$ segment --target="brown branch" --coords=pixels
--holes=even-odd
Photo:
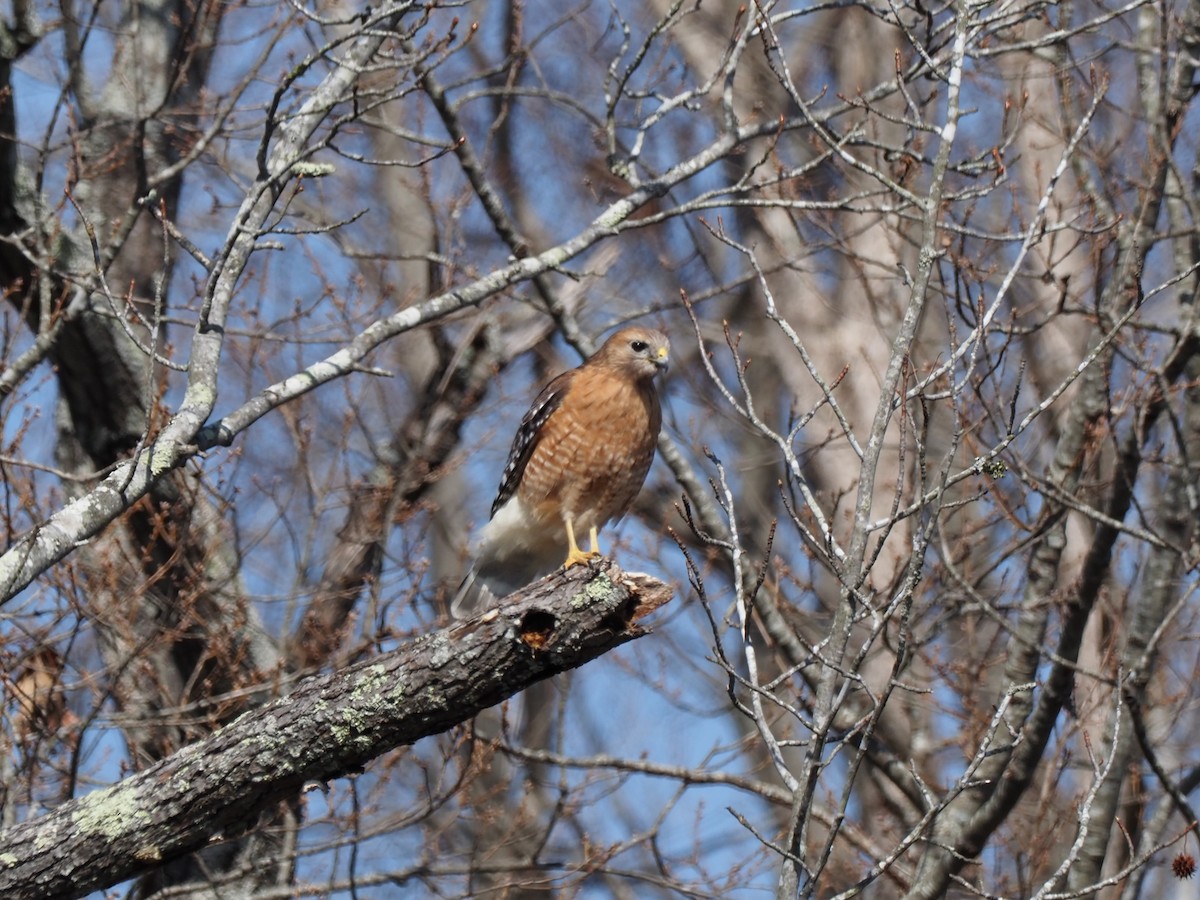
[[[77,897],[122,881],[254,824],[257,815],[312,781],[323,782],[358,770],[385,751],[446,730],[538,681],[579,666],[646,632],[637,621],[670,600],[671,588],[651,578],[623,573],[614,563],[603,559],[598,565],[557,572],[520,592],[503,606],[336,673],[304,680],[290,695],[247,714],[217,732],[121,782],[62,805],[46,815],[0,831],[0,895],[11,900]]]

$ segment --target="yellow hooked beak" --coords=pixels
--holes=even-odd
[[[669,366],[669,348],[666,346],[661,346],[656,349],[652,360],[657,367],[662,371],[666,371]]]

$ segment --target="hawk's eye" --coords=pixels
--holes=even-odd
[[[630,345],[633,350],[638,353],[644,352],[648,349],[648,345],[645,341],[639,340],[633,340]]]

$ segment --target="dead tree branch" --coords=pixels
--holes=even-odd
[[[555,574],[525,589],[502,607],[341,671],[304,680],[292,693],[243,716],[207,738],[114,785],[65,804],[46,815],[0,831],[0,895],[13,899],[78,897],[152,869],[215,840],[237,835],[275,802],[294,795],[306,782],[324,782],[358,770],[386,751],[447,730],[541,680],[579,666],[647,632],[637,621],[670,600],[671,588],[647,576],[628,575],[608,561]]]

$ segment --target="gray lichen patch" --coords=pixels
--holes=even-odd
[[[385,714],[387,707],[394,704],[391,679],[386,667],[381,664],[376,664],[363,669],[358,675],[345,705],[339,705],[335,715],[341,721],[331,721],[330,732],[339,745],[345,747],[356,746],[366,749],[373,747],[375,737],[370,733],[372,719]]]
[[[349,748],[355,746],[365,749],[373,748],[374,741],[373,736],[368,732],[369,724],[369,719],[366,713],[354,707],[345,707],[339,710],[343,722],[333,722],[330,726],[330,732],[339,746]]]
[[[448,632],[443,631],[433,637],[432,646],[429,651],[429,660],[431,668],[438,669],[455,660],[457,653],[449,638]]]
[[[304,765],[305,761],[304,747],[292,739],[281,726],[275,714],[264,715],[260,718],[253,733],[247,736],[246,743],[254,748],[255,760],[253,771],[266,777],[273,771],[279,773],[289,774],[296,771]]]
[[[72,815],[73,824],[82,832],[88,834],[97,834],[109,839],[114,839],[126,835],[137,827],[152,822],[151,814],[139,804],[135,792],[117,786],[94,792],[81,798]]]
[[[599,573],[597,577],[586,584],[582,591],[572,597],[571,604],[572,609],[583,609],[603,600],[614,591],[616,587],[606,573]]]
[[[153,475],[157,477],[169,471],[174,468],[177,456],[175,447],[167,442],[160,445],[155,445],[151,451],[150,460],[150,468]]]
[[[410,690],[409,682],[407,678],[399,678],[392,684],[386,698],[392,703],[395,704],[405,701],[409,698]]]
[[[350,702],[356,705],[364,702],[369,703],[376,701],[381,697],[388,682],[387,668],[381,664],[374,664],[362,670],[359,674],[350,695]]]
[[[271,713],[264,716],[260,713],[256,727],[253,733],[247,736],[247,742],[268,752],[274,752],[286,741],[281,734],[277,717]]]

